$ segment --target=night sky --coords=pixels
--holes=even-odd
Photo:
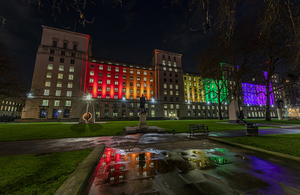
[[[87,19],[91,19],[95,17],[94,23],[83,26],[77,23],[76,28],[76,32],[87,34],[91,35],[93,46],[92,50],[95,57],[117,60],[141,64],[149,64],[151,60],[151,56],[154,49],[162,49],[173,52],[182,54],[182,62],[184,71],[196,71],[197,62],[195,61],[195,57],[203,48],[207,47],[212,36],[204,33],[203,28],[198,31],[193,31],[189,29],[189,23],[185,16],[186,12],[185,8],[178,6],[170,6],[170,1],[154,0],[123,0],[122,7],[99,3],[96,5],[89,4],[85,12]],[[36,53],[42,34],[42,25],[58,28],[62,28],[62,26],[71,27],[67,30],[74,31],[74,24],[78,15],[71,11],[69,12],[64,11],[56,23],[51,15],[50,7],[45,6],[39,11],[36,5],[25,3],[20,0],[10,0],[8,1],[0,1],[0,16],[4,17],[8,20],[0,30],[0,36],[5,40],[7,51],[11,56],[15,57],[17,66],[21,68],[23,74],[22,79],[30,85],[34,69]]]

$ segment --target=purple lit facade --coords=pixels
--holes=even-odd
[[[262,85],[253,84],[247,83],[242,83],[243,90],[244,94],[244,104],[247,105],[266,105],[266,94],[265,96],[266,91],[266,87]],[[271,94],[270,97],[270,105],[274,105],[274,101],[273,94]]]

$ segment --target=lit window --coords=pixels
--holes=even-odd
[[[123,87],[122,92],[125,93],[126,91],[125,87],[124,89]]]
[[[100,86],[98,86],[98,91],[102,91],[102,87]]]
[[[70,107],[71,105],[71,101],[66,101],[65,104],[65,106]]]
[[[117,66],[115,69],[115,72],[119,72],[119,68]]]
[[[107,77],[109,77],[110,79],[111,75],[110,72],[109,74],[108,72]]]
[[[107,80],[107,84],[111,84],[111,80]]]
[[[153,82],[153,78],[150,78],[150,82]]]
[[[69,80],[73,80],[73,75],[71,74],[69,74],[68,78]]]
[[[147,75],[147,73],[148,72],[144,71],[144,75]]]
[[[176,104],[176,109],[179,109],[179,104]]]
[[[126,75],[123,75],[123,79],[126,79]]]
[[[179,95],[179,93],[180,92],[176,91],[176,95]]]
[[[62,73],[58,73],[58,79],[63,79],[63,74]]]
[[[140,77],[137,77],[138,82],[140,79]]]
[[[69,67],[69,72],[74,72],[74,67],[70,66],[72,67]]]
[[[133,98],[132,94],[129,99],[133,99]]]
[[[52,77],[52,73],[51,72],[47,72],[46,78],[51,78]]]
[[[49,89],[45,89],[44,91],[44,95],[47,96],[50,94],[50,90]]]
[[[140,74],[140,70],[137,70],[137,74]]]
[[[115,81],[115,85],[118,85],[118,81]]]
[[[130,73],[133,73],[133,71],[134,70],[130,69]]]
[[[48,106],[49,100],[43,100],[42,105],[43,106]]]
[[[62,65],[59,66],[59,71],[64,71],[64,66]]]
[[[174,67],[176,67],[176,62],[174,62]]]
[[[68,84],[67,88],[72,88],[73,87],[73,83],[72,82],[68,82]]]
[[[137,83],[137,87],[140,87],[140,83]]]
[[[171,83],[170,88],[171,89],[173,89],[173,85]]]
[[[111,97],[108,95],[106,95],[106,99],[109,99]]]
[[[111,71],[111,67],[109,65],[107,68],[108,71]]]
[[[140,89],[137,89],[137,94],[140,94]]]
[[[175,85],[175,89],[178,89],[178,85]]]
[[[114,95],[114,99],[118,99],[118,95]]]
[[[62,82],[57,82],[56,88],[57,87],[62,87]]]
[[[147,81],[147,77],[144,77],[144,81]]]
[[[130,89],[130,93],[133,93],[133,89]]]
[[[171,66],[171,61],[168,61],[168,65]]]
[[[90,71],[90,76],[94,76],[94,71]]]
[[[177,71],[177,69],[173,69],[175,70],[176,73]]]
[[[165,62],[165,60],[162,60],[162,64],[165,65],[166,65]]]
[[[114,91],[117,92],[118,92],[118,88],[115,88]]]
[[[45,84],[45,86],[50,87],[51,83],[50,81],[46,81]]]
[[[92,79],[91,77],[89,80],[89,83],[93,83],[94,81],[93,77]]]
[[[166,70],[166,67],[163,67],[163,70]]]
[[[153,90],[152,91],[151,89],[150,94],[153,94]]]
[[[147,84],[145,82],[144,85],[145,89],[147,86]]]
[[[99,68],[99,70],[103,70],[103,65],[100,65]]]
[[[170,91],[170,95],[173,95],[173,91]]]
[[[66,96],[69,97],[73,96],[72,95],[72,91],[67,91],[67,92]]]
[[[110,92],[110,87],[107,87],[106,91],[107,89],[107,92]]]
[[[123,68],[123,73],[126,73],[126,68]]]
[[[59,106],[60,102],[60,100],[55,100],[54,102],[54,106]]]
[[[61,96],[61,90],[56,90],[55,96]]]
[[[115,78],[119,78],[119,75],[117,74],[116,73]]]
[[[167,88],[167,84],[164,84],[164,88]]]
[[[167,95],[167,90],[164,90],[164,95]]]

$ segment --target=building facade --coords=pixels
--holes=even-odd
[[[22,113],[22,119],[57,119],[78,120],[82,111],[86,107],[87,103],[92,104],[95,110],[96,119],[133,119],[138,117],[140,110],[139,100],[143,95],[147,100],[145,106],[149,119],[205,118],[218,118],[218,100],[215,96],[215,90],[219,82],[208,78],[201,78],[199,74],[184,71],[181,59],[181,54],[155,49],[152,54],[152,61],[147,65],[138,64],[94,57],[92,53],[92,42],[89,35],[43,26],[43,31],[41,43],[38,49],[32,83],[31,90]],[[261,110],[255,107],[262,107],[266,104],[247,104],[248,99],[260,99],[259,95],[248,96],[251,92],[244,88],[244,96],[241,100],[241,109],[253,109],[247,117],[263,117],[263,114],[258,114]],[[227,89],[223,88],[221,94],[222,103],[221,108],[223,117],[228,117],[228,105],[230,101]],[[243,85],[253,85],[250,83],[243,83]],[[272,95],[272,102],[276,101]],[[273,117],[277,116],[274,110]],[[92,99],[88,100],[89,95]]]

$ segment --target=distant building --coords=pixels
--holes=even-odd
[[[92,42],[89,35],[43,26],[43,30],[42,38],[37,54],[31,89],[31,95],[26,99],[26,103],[22,113],[22,120],[30,119],[49,120],[61,118],[67,120],[78,120],[81,111],[86,108],[88,94],[93,98],[90,103],[94,104],[96,119],[132,119],[137,118],[140,111],[139,99],[143,94],[147,101],[145,105],[149,119],[190,118],[216,118],[218,114],[217,100],[214,93],[217,83],[208,78],[202,78],[196,73],[186,72],[182,70],[181,54],[155,49],[152,54],[152,59],[149,65],[144,65],[94,57],[91,50]],[[249,109],[248,117],[263,117],[261,108],[265,105],[247,103],[248,93],[253,93],[245,90],[245,97],[241,98],[241,108]],[[228,117],[228,105],[233,97],[228,97],[228,93],[225,88],[222,92],[222,117]],[[227,84],[234,86],[235,82],[229,79]],[[253,98],[260,99],[259,95],[252,94]],[[276,117],[275,108],[271,116]],[[222,64],[226,67],[230,69],[230,65]],[[272,103],[276,100],[272,97]]]
[[[7,122],[14,121],[14,119],[18,119],[21,118],[23,108],[25,104],[25,100],[23,98],[17,97],[0,97],[0,122]]]

